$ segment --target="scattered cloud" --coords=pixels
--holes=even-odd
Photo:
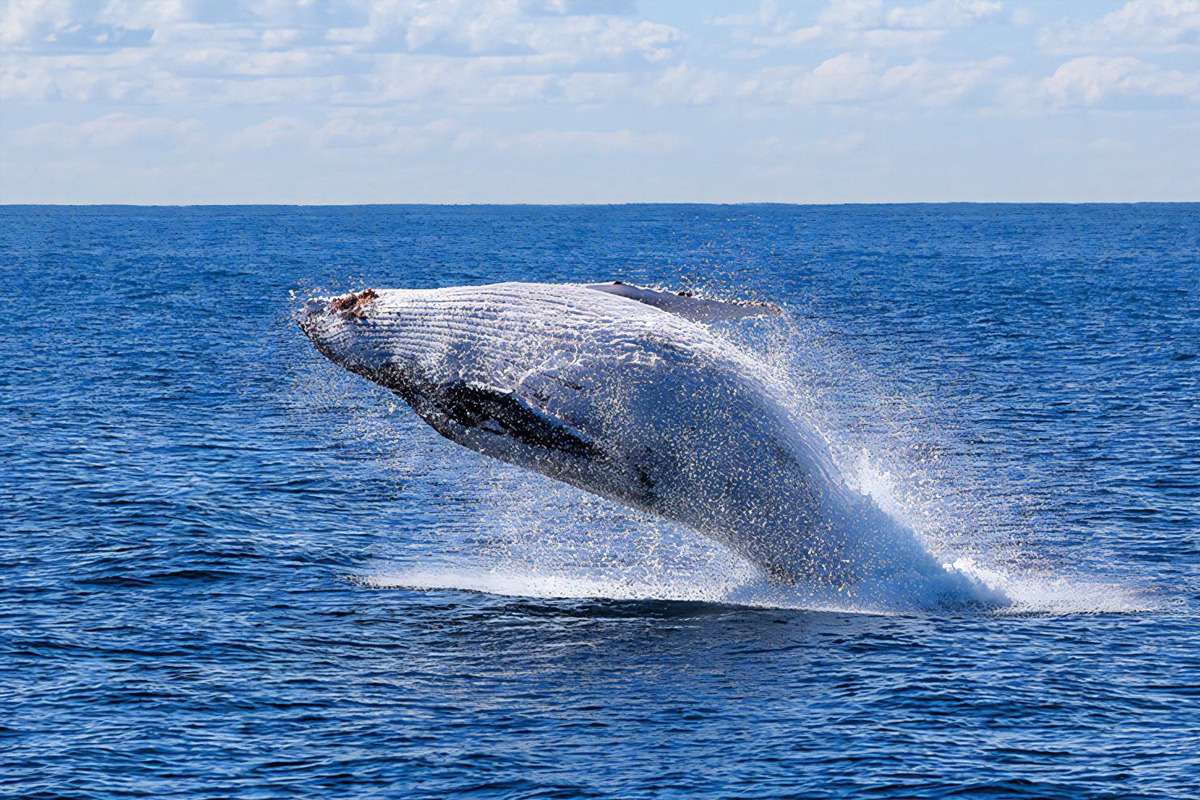
[[[665,69],[655,80],[644,94],[655,104],[703,105],[733,97],[737,88],[737,82],[733,75],[720,71],[696,66],[688,62],[682,62]]]
[[[732,15],[716,18],[715,24],[731,28],[738,40],[763,48],[796,47],[824,44],[838,47],[861,46],[872,48],[930,48],[953,29],[996,18],[1003,7],[998,0],[933,0],[919,5],[885,6],[882,0],[834,0],[817,17],[815,23],[809,24],[775,0],[763,0],[757,12],[749,15]]]
[[[258,175],[340,173],[345,164],[402,164],[443,174],[447,193],[509,160],[535,164],[539,155],[603,157],[615,165],[649,152],[664,163],[754,159],[767,175],[774,157],[794,165],[891,159],[892,132],[906,125],[950,146],[950,130],[988,137],[991,124],[1054,115],[1081,153],[1130,153],[1107,142],[1138,143],[1138,131],[1101,129],[1144,113],[1169,113],[1145,128],[1143,139],[1194,130],[1200,111],[1200,0],[1109,0],[1102,4],[1037,5],[1018,0],[822,0],[815,2],[697,0],[684,4],[610,0],[22,0],[0,0],[0,153],[7,191],[48,163],[72,164],[60,176],[65,183],[85,160],[99,175],[109,159],[131,169],[156,152],[169,155],[156,168],[183,160],[210,176],[221,166],[233,177],[264,164]],[[703,171],[690,170],[688,186],[701,186]],[[385,158],[424,153],[441,158]]]
[[[514,134],[506,134],[488,130],[475,130],[465,132],[458,137],[455,143],[457,149],[484,147],[504,151],[519,151],[538,154],[564,154],[605,155],[619,153],[655,154],[670,152],[680,147],[682,139],[674,134],[640,134],[628,129],[609,132],[558,130],[539,130]]]
[[[1003,6],[998,0],[932,0],[923,4],[915,6],[891,8],[885,13],[888,27],[909,28],[950,28],[963,27],[984,20],[994,19],[1001,13]]]
[[[867,134],[861,131],[856,131],[844,135],[828,139],[822,140],[821,144],[833,151],[841,153],[854,151],[863,146],[869,140]]]
[[[403,53],[458,57],[560,55],[579,65],[598,62],[659,62],[671,57],[683,33],[670,25],[605,13],[583,13],[588,4],[570,3],[519,4],[502,0],[434,0],[422,3],[374,2],[363,25],[329,30],[328,39],[360,52]]]
[[[793,104],[835,103],[856,104],[898,100],[924,107],[946,106],[963,98],[1010,65],[1010,59],[1000,56],[983,61],[937,62],[921,59],[905,64],[891,66],[872,56],[854,53],[844,53],[825,61],[812,70],[794,67],[767,68],[742,88],[743,93],[766,101]]]
[[[117,112],[77,125],[53,122],[42,123],[16,131],[13,138],[16,143],[27,147],[68,149],[85,148],[106,149],[158,141],[176,142],[195,134],[202,124],[196,119],[177,121],[162,117],[134,117]]]
[[[1058,106],[1081,105],[1094,106],[1109,98],[1119,96],[1132,97],[1185,98],[1200,102],[1200,72],[1187,73],[1161,68],[1132,57],[1085,56],[1071,60],[1059,67],[1054,74],[1041,81],[1040,90],[1041,98]]]
[[[678,27],[639,14],[635,4],[579,0],[336,0],[326,3],[296,3],[272,0],[235,4],[205,0],[132,1],[10,0],[0,12],[0,97],[9,102],[119,103],[122,107],[184,104],[270,107],[263,122],[291,114],[287,106],[327,104],[358,107],[435,106],[443,116],[459,109],[553,103],[587,105],[621,102],[695,106],[754,101],[789,104],[859,104],[895,100],[932,108],[984,101],[1016,63],[1008,54],[966,53],[949,45],[950,33],[983,24],[1015,24],[1022,9],[1009,10],[1000,0],[934,0],[888,3],[883,0],[833,0],[814,12],[772,0],[711,20],[731,38],[729,56],[774,54],[768,67],[730,57],[724,61],[689,54],[691,37]],[[1190,97],[1189,74],[1157,66],[1142,52],[1187,49],[1200,44],[1200,0],[1134,0],[1092,20],[1063,20],[1039,33],[1042,48],[1078,55],[1051,75],[1024,74],[1030,105],[1047,111],[1134,95]],[[1013,94],[993,91],[993,101]]]
[[[1165,52],[1200,49],[1200,0],[1132,0],[1120,8],[1096,20],[1082,20],[1064,19],[1040,32],[1039,43],[1046,51],[1062,54],[1129,52]]]
[[[308,123],[293,116],[280,116],[268,119],[240,130],[225,137],[225,145],[231,150],[242,152],[269,149],[289,140],[300,140],[310,137],[314,128]]]
[[[662,69],[676,62],[686,36],[674,26],[628,14],[632,5],[574,1],[518,2],[511,0],[371,0],[297,4],[266,0],[245,4],[178,0],[150,3],[110,0],[106,3],[83,3],[70,0],[13,0],[0,11],[0,82],[5,100],[84,102],[110,100],[137,103],[164,103],[182,93],[201,102],[270,103],[323,100],[359,104],[407,102],[436,95],[450,103],[504,103],[546,99],[558,90],[559,81],[580,73],[631,74]]]
[[[420,152],[438,144],[449,145],[462,127],[452,120],[436,120],[422,124],[408,124],[382,119],[343,114],[317,124],[292,116],[279,116],[246,127],[225,136],[223,142],[225,150],[241,153],[268,150],[287,145],[307,148],[316,152],[363,149],[382,154],[409,153]]]

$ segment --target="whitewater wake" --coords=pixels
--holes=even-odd
[[[423,568],[381,564],[360,577],[362,583],[375,588],[426,591],[461,591],[520,598],[555,599],[596,599],[633,602],[663,601],[839,613],[888,614],[926,610],[903,604],[879,603],[877,598],[865,600],[818,589],[779,585],[752,568],[745,574],[705,575],[681,574],[650,581],[622,578],[463,567]],[[1126,614],[1153,611],[1160,605],[1147,595],[1118,584],[1067,578],[1013,578],[993,574],[991,586],[1008,600],[1002,605],[963,607],[993,615],[1017,615]]]
[[[773,580],[757,566],[681,526],[631,510],[500,463],[481,461],[464,452],[459,462],[443,467],[443,474],[455,474],[476,488],[468,504],[472,520],[436,553],[385,555],[354,577],[371,588],[472,592],[521,598],[680,602],[811,611],[874,614],[941,612],[984,613],[994,615],[1108,613],[1131,613],[1155,609],[1158,603],[1147,594],[1111,581],[1039,571],[1016,572],[985,565],[968,556],[944,564],[950,574],[962,576],[980,588],[954,603],[937,602],[909,593],[906,584],[856,586],[847,591],[812,585],[783,585]]]

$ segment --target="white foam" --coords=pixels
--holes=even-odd
[[[764,576],[680,575],[651,582],[630,578],[510,571],[466,567],[416,568],[382,564],[360,578],[365,585],[383,589],[399,588],[426,591],[462,591],[523,598],[687,602],[810,611],[871,614],[912,613],[917,609],[880,603],[878,598],[841,594],[828,590],[780,586]],[[1013,604],[979,610],[999,616],[1035,614],[1057,615],[1142,613],[1158,609],[1159,605],[1152,596],[1116,584],[1059,577],[1053,578],[998,579],[995,588],[1007,594]]]
[[[383,566],[362,579],[365,584],[378,588],[400,588],[420,590],[456,590],[516,597],[547,599],[598,599],[624,601],[662,601],[733,605],[752,607],[860,613],[880,613],[879,609],[856,603],[851,597],[823,596],[819,591],[808,595],[803,590],[777,585],[764,576],[745,582],[715,576],[699,579],[693,576],[647,583],[633,579],[617,579],[556,574],[540,574],[447,568],[439,569],[408,569]]]

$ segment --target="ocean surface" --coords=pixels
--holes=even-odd
[[[873,206],[351,207],[0,207],[0,419],[0,796],[27,798],[1200,798],[1200,205],[949,205]],[[786,314],[719,330],[763,361],[827,439],[845,479],[915,528],[930,551],[997,586],[1013,603],[994,609],[840,604],[769,584],[750,566],[696,535],[479,456],[436,436],[396,398],[321,358],[291,316],[307,295],[369,286],[418,288],[503,281],[603,281],[616,279],[781,304]]]

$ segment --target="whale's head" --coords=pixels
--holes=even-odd
[[[388,302],[378,291],[368,288],[356,293],[309,299],[297,314],[298,325],[321,353],[339,366],[377,381],[394,359],[394,352],[388,348],[389,333],[395,326],[393,315],[384,313]]]

